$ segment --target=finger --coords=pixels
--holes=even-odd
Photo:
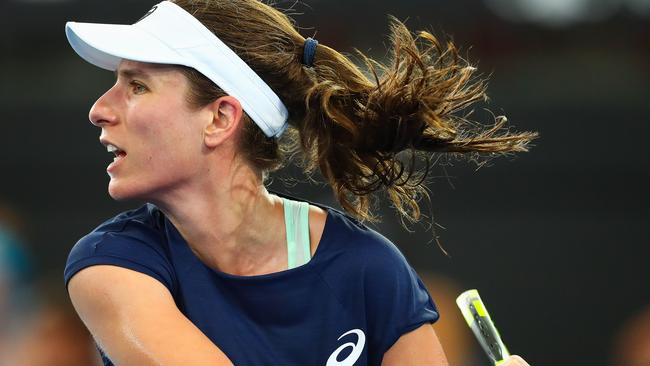
[[[502,365],[505,366],[530,366],[529,364],[520,357],[515,355],[514,355],[510,357],[509,357],[507,361]]]

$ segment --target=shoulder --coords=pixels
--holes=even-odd
[[[164,229],[164,218],[162,214],[155,206],[148,204],[137,209],[121,213],[101,224],[91,232],[80,239],[72,248],[67,260],[64,276],[66,285],[72,276],[82,269],[89,266],[102,264],[115,265],[132,269],[152,275],[170,287],[172,275]]]
[[[406,259],[394,243],[378,232],[355,219],[339,211],[332,209],[328,209],[327,235],[328,245],[331,245],[333,250],[345,253],[347,257],[358,265],[362,265],[366,268],[375,271],[384,268],[394,268],[394,266],[403,266],[408,264]]]
[[[340,212],[329,210],[328,225],[332,226],[326,232],[331,248],[329,265],[323,270],[323,276],[345,307],[352,307],[359,302],[359,298],[363,297],[364,312],[368,327],[368,334],[372,335],[374,347],[383,353],[402,335],[426,323],[435,322],[438,318],[438,312],[422,281],[395,244],[376,231]]]
[[[68,261],[74,261],[79,257],[83,257],[87,255],[92,254],[101,249],[110,249],[112,245],[139,242],[145,245],[159,244],[161,231],[159,225],[156,224],[156,218],[160,213],[155,206],[147,204],[137,209],[124,212],[104,222],[79,240],[72,249],[69,256]]]
[[[125,233],[151,232],[162,229],[162,224],[163,214],[157,207],[151,204],[146,204],[138,208],[123,212],[109,219],[102,223],[82,239],[95,236],[99,234],[112,233],[120,232]]]
[[[387,289],[399,290],[417,285],[418,280],[417,275],[397,246],[383,235],[347,215],[335,210],[328,210],[329,215],[324,236],[325,247],[319,260],[323,265],[321,275],[333,288],[346,289],[345,291],[357,292],[361,291],[369,296],[380,296],[391,293]]]

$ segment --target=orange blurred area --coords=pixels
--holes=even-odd
[[[650,366],[650,305],[647,306],[631,316],[624,322],[615,338],[613,352],[613,365],[618,366]]]
[[[478,360],[484,361],[480,353],[481,351],[459,310],[456,304],[456,299],[465,289],[456,281],[446,276],[429,272],[420,272],[419,274],[434,300],[440,314],[440,319],[434,324],[434,328],[443,347],[447,356],[450,365],[465,366],[477,365]]]

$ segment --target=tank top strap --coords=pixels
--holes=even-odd
[[[309,203],[296,201],[283,198],[284,213],[286,232],[288,256],[288,270],[302,265],[306,263],[311,259],[309,222]]]

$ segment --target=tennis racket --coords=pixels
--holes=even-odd
[[[499,365],[505,362],[510,355],[493,323],[487,310],[481,299],[477,290],[473,289],[464,292],[455,300],[462,313],[468,325],[476,337],[485,352],[495,365]]]

